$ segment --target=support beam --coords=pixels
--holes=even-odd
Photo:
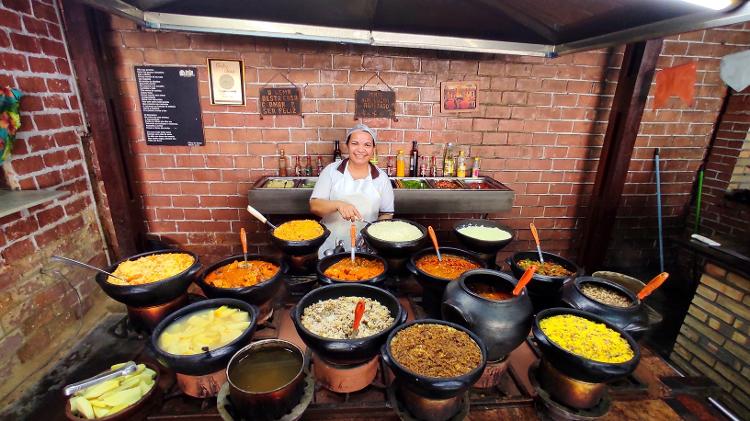
[[[592,194],[579,254],[579,263],[589,272],[600,267],[605,258],[629,167],[643,112],[662,45],[662,39],[628,44],[625,51],[607,127]]]
[[[88,122],[88,133],[82,136],[89,166],[94,167],[92,185],[108,245],[117,259],[130,256],[137,252],[139,243],[142,239],[143,221],[142,211],[137,203],[128,178],[126,174],[127,162],[115,116],[109,80],[106,75],[113,73],[107,69],[105,54],[102,50],[100,40],[100,32],[96,30],[94,13],[99,13],[77,1],[63,0],[62,5],[65,34],[69,48],[73,68],[77,77],[82,107]]]

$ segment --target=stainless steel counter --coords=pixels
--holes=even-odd
[[[491,213],[505,211],[512,207],[514,192],[504,185],[490,178],[482,177],[478,178],[426,178],[428,185],[433,186],[435,180],[456,180],[461,188],[455,189],[439,189],[435,188],[417,189],[399,188],[398,178],[391,178],[394,189],[396,214],[438,214],[461,213]],[[313,188],[266,188],[266,183],[273,180],[316,180],[316,177],[264,177],[258,181],[248,194],[250,204],[264,214],[302,214],[309,213],[309,199]],[[466,186],[482,181],[490,185],[491,189],[473,189]],[[405,178],[402,180],[412,180],[415,178]]]

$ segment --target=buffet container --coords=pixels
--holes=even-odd
[[[401,219],[391,219],[371,223],[361,230],[361,233],[369,247],[375,250],[379,254],[387,258],[404,258],[420,249],[427,238],[427,231],[424,226],[412,221]],[[411,224],[419,229],[423,235],[419,238],[411,241],[395,242],[381,240],[372,236],[368,230],[370,226],[379,222],[386,222],[388,221],[398,221]]]
[[[262,306],[272,300],[282,287],[285,275],[288,271],[288,266],[282,259],[269,256],[251,254],[247,256],[247,260],[262,260],[276,265],[280,268],[275,275],[269,279],[252,286],[235,288],[222,288],[214,286],[206,282],[205,279],[210,273],[221,267],[236,261],[242,261],[245,257],[242,255],[232,256],[217,262],[205,269],[199,277],[195,281],[209,298],[231,298],[238,299],[257,306]]]
[[[380,288],[369,285],[348,283],[329,285],[316,289],[304,296],[292,310],[290,314],[297,332],[306,345],[314,351],[318,356],[327,361],[340,364],[360,364],[370,360],[377,355],[380,347],[384,343],[390,332],[405,321],[408,315],[394,295]],[[388,328],[374,335],[362,338],[344,339],[333,339],[320,336],[310,331],[304,327],[301,321],[305,308],[319,301],[338,298],[345,296],[354,296],[372,299],[387,307],[395,321]]]
[[[276,339],[267,339],[252,343],[239,350],[230,360],[226,369],[226,374],[232,403],[236,411],[246,419],[265,421],[280,419],[291,411],[300,401],[304,393],[305,379],[305,372],[308,362],[304,353],[295,345],[287,341]],[[290,350],[297,354],[302,362],[299,371],[293,379],[286,384],[274,390],[263,392],[252,392],[241,388],[234,383],[230,374],[232,368],[248,355],[258,350],[271,348],[281,348]],[[263,372],[256,375],[262,376]]]
[[[321,224],[323,228],[323,234],[311,240],[297,241],[291,241],[283,240],[277,237],[271,231],[271,243],[288,255],[301,256],[308,255],[317,252],[320,247],[325,241],[331,233],[325,226]]]
[[[324,257],[318,261],[316,269],[318,278],[322,283],[327,285],[336,284],[364,284],[382,287],[387,277],[388,265],[387,261],[383,257],[373,254],[360,252],[356,252],[354,256],[369,259],[373,259],[379,261],[383,264],[384,270],[380,273],[370,278],[356,281],[339,280],[323,274],[329,267],[343,259],[348,259],[352,256],[350,252],[344,252]]]
[[[257,307],[240,300],[229,298],[219,298],[200,301],[185,307],[169,315],[158,324],[151,336],[150,346],[159,362],[166,367],[172,368],[177,373],[193,376],[200,376],[216,372],[226,367],[231,357],[241,348],[251,340],[256,327],[258,312]],[[222,305],[248,312],[250,319],[250,325],[241,335],[229,343],[216,349],[205,351],[201,353],[188,355],[178,355],[169,353],[161,349],[158,345],[158,340],[164,329],[177,320],[188,316],[197,311],[221,307]]]
[[[565,284],[562,289],[562,302],[569,307],[594,314],[624,330],[636,340],[640,339],[649,328],[649,318],[648,313],[642,302],[633,292],[618,284],[604,279],[592,277],[579,277]],[[589,284],[616,291],[629,299],[631,304],[627,307],[619,307],[605,304],[585,295],[582,290],[582,285]]]
[[[481,219],[466,219],[458,222],[454,225],[453,232],[460,242],[468,249],[477,252],[494,254],[502,249],[514,239],[515,235],[513,230],[508,227],[493,220]],[[468,226],[480,226],[498,228],[511,234],[511,237],[505,240],[493,241],[482,240],[463,234],[458,230]]]
[[[492,300],[481,296],[472,291],[471,286],[478,284],[492,285],[503,291],[510,293],[519,281],[509,274],[489,269],[476,269],[464,273],[458,281],[449,283],[445,291],[441,308],[443,319],[462,325],[476,334],[483,342],[487,350],[487,357],[489,361],[499,361],[525,341],[531,327],[533,311],[531,301],[525,287],[519,295],[502,301]]]
[[[583,274],[583,269],[578,267],[575,263],[560,256],[554,254],[543,252],[544,261],[549,261],[560,265],[573,273],[568,276],[548,276],[535,273],[532,278],[527,287],[534,309],[535,313],[548,308],[556,307],[560,305],[560,289],[565,282]],[[516,253],[505,261],[509,265],[514,276],[518,279],[522,276],[525,270],[516,263],[525,259],[539,260],[539,256],[537,251],[525,251]]]
[[[167,303],[185,294],[188,288],[201,268],[198,258],[194,253],[176,249],[166,249],[138,254],[121,260],[105,269],[108,272],[112,273],[122,263],[128,260],[133,260],[145,256],[170,253],[183,253],[194,257],[194,263],[183,271],[173,276],[154,282],[136,285],[120,285],[107,282],[108,275],[101,273],[95,274],[95,280],[106,294],[113,299],[128,306],[137,307],[149,307]]]

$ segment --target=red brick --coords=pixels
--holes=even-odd
[[[19,260],[32,254],[35,250],[34,245],[30,239],[25,239],[10,245],[0,252],[0,254],[6,262],[11,262]]]
[[[15,159],[11,160],[11,164],[16,172],[22,175],[41,170],[44,168],[44,164],[42,158],[38,156],[35,156],[22,159]]]
[[[37,220],[33,217],[28,217],[17,220],[15,223],[4,226],[4,231],[8,241],[14,241],[21,238],[29,235],[38,229],[39,226]]]
[[[44,79],[40,77],[17,77],[16,79],[18,82],[18,87],[24,94],[46,92],[47,88]]]
[[[15,33],[11,33],[10,36],[11,42],[14,48],[19,51],[30,53],[40,53],[42,50],[39,39],[31,36]]]
[[[38,73],[55,73],[56,69],[54,61],[47,58],[30,57],[28,58],[31,71]]]
[[[80,126],[82,122],[81,121],[80,113],[74,112],[72,113],[66,113],[60,114],[63,126],[69,127],[72,126]]]
[[[29,16],[23,16],[23,22],[24,26],[27,32],[38,35],[44,36],[48,36],[48,31],[46,22]]]
[[[38,18],[46,20],[52,22],[57,22],[57,15],[54,7],[37,1],[32,2],[33,12],[34,16]]]
[[[47,167],[59,166],[63,164],[67,161],[67,156],[65,151],[58,150],[54,152],[43,155],[44,162]]]
[[[36,183],[39,188],[47,188],[57,186],[63,182],[61,171],[55,170],[53,171],[49,171],[34,177]]]
[[[64,79],[47,79],[47,86],[50,92],[61,93],[70,93],[71,89],[70,85],[68,81]]]
[[[142,32],[121,32],[123,42],[126,47],[133,48],[157,48],[157,41],[156,34],[151,32]]]
[[[11,7],[6,1],[5,7],[0,14],[0,27],[6,28],[10,30],[22,30],[21,20],[21,16],[17,12],[23,11],[15,7]]]
[[[8,52],[0,52],[0,65],[3,69],[11,71],[16,70],[24,71],[28,70],[25,56],[23,54],[19,54]]]
[[[66,53],[64,43],[44,38],[39,40],[39,43],[43,52],[47,55],[62,58],[66,58]]]

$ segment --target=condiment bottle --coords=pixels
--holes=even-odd
[[[419,176],[422,177],[426,177],[428,173],[428,166],[429,164],[426,156],[422,156],[421,159],[421,163],[419,167]]]
[[[456,176],[461,178],[465,178],[466,176],[466,160],[463,149],[461,150],[458,157],[457,161]]]
[[[339,145],[340,144],[339,140],[335,140],[334,150],[333,155],[333,162],[336,162],[342,160],[342,154]]]
[[[410,152],[409,169],[409,176],[414,177],[418,176],[418,167],[419,163],[418,160],[419,154],[418,156],[417,142],[413,140],[412,144],[412,148]]]
[[[389,177],[392,177],[393,175],[393,163],[392,156],[388,156],[387,163],[387,167],[386,172]]]
[[[317,170],[316,175],[318,175],[319,176],[321,172],[322,172],[324,167],[323,166],[322,158],[323,157],[319,156],[317,158]]]
[[[279,164],[279,176],[282,177],[286,177],[287,175],[287,162],[284,149],[280,149]]]
[[[480,157],[476,157],[475,156],[474,161],[472,168],[472,172],[471,177],[473,178],[477,178],[479,177],[480,165]]]
[[[453,154],[453,147],[452,143],[448,143],[445,152],[443,162],[443,177],[452,177],[455,170]]]
[[[312,176],[313,172],[313,170],[311,158],[309,155],[307,155],[306,160],[306,167],[305,174],[308,176]]]
[[[438,170],[437,159],[436,155],[431,157],[432,162],[430,168],[430,177],[437,177],[438,175]]]
[[[296,157],[294,171],[295,176],[302,176],[302,170],[300,161],[300,157],[298,154]]]
[[[378,161],[377,150],[375,147],[373,150],[373,154],[369,162],[373,165],[377,167]]]
[[[403,177],[405,176],[405,172],[406,162],[403,150],[399,150],[398,155],[396,161],[396,176],[399,177]]]

